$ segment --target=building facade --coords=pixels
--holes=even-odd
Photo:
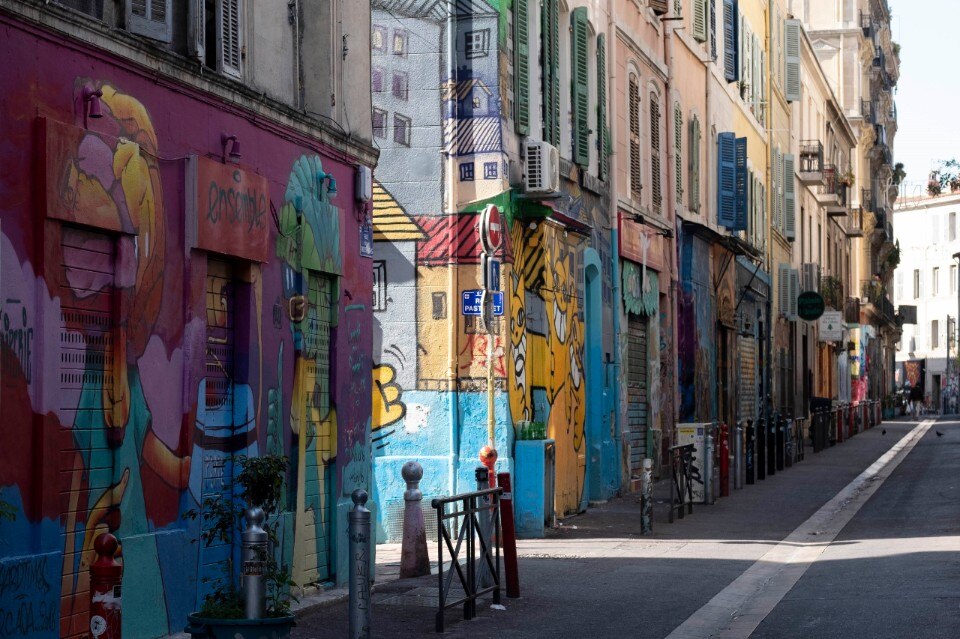
[[[88,1],[39,2],[6,0],[0,4],[6,71],[0,79],[4,133],[0,215],[3,317],[16,319],[17,336],[3,338],[0,398],[6,419],[1,440],[0,499],[12,505],[15,519],[1,524],[0,572],[8,576],[0,637],[86,637],[89,631],[90,573],[95,537],[109,530],[122,542],[124,637],[153,637],[179,632],[224,570],[236,572],[239,543],[207,547],[197,541],[207,523],[184,515],[208,497],[231,498],[241,457],[277,453],[291,460],[278,522],[278,559],[303,586],[346,581],[347,515],[352,489],[371,489],[371,233],[361,179],[378,159],[372,140],[369,93],[348,78],[369,75],[369,8],[360,3],[292,2],[282,12],[242,0],[128,3]]]

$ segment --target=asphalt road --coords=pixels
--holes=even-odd
[[[658,507],[653,537],[639,535],[639,506],[635,497],[619,499],[569,519],[546,539],[520,541],[522,598],[502,600],[506,610],[492,610],[487,602],[479,606],[478,619],[463,622],[458,610],[447,611],[447,636],[468,638],[497,637],[663,637],[686,629],[685,637],[845,637],[960,637],[960,422],[938,422],[895,459],[882,483],[876,478],[863,479],[862,474],[916,428],[917,422],[892,422],[866,432],[815,455],[808,450],[805,461],[719,501],[673,524],[666,523],[666,507]],[[390,584],[373,596],[373,637],[436,637],[434,629],[436,577]],[[347,637],[347,606],[341,605],[316,611],[298,620],[295,638]],[[716,602],[738,601],[737,613],[763,610],[750,624],[717,632],[696,629],[727,618]],[[817,539],[820,517],[832,502],[842,517],[833,536]],[[857,480],[872,492],[858,500],[844,497]]]

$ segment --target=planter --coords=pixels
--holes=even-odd
[[[208,639],[288,639],[295,619],[293,615],[256,619],[224,619],[203,617],[198,613],[191,613],[188,617],[188,624],[184,631],[192,636]]]

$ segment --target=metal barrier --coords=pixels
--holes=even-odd
[[[439,607],[436,617],[436,632],[444,632],[444,614],[446,609],[460,604],[464,605],[464,620],[476,617],[476,599],[482,595],[492,591],[494,604],[500,604],[500,545],[493,542],[493,538],[500,539],[500,500],[503,490],[498,487],[443,498],[433,499],[431,503],[437,514]],[[464,592],[464,596],[452,602],[447,601],[453,582],[455,573]],[[452,521],[459,524],[455,548],[446,524]],[[492,585],[482,588],[480,578],[482,571],[492,577]],[[444,545],[448,549],[450,556],[449,567],[444,571]],[[486,517],[491,523],[493,528],[481,525],[480,517]],[[445,511],[447,504],[456,504],[449,513]],[[461,550],[465,553],[463,567],[460,563]],[[485,538],[484,529],[492,531],[492,535]],[[476,550],[479,541],[479,556]],[[478,569],[485,566],[487,571]]]
[[[693,510],[692,470],[695,447],[693,443],[684,445],[669,447],[671,470],[669,515],[668,520],[671,524],[674,520],[674,513],[676,510],[681,520],[684,516],[684,506],[691,515]]]

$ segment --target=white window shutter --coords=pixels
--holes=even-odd
[[[785,20],[785,51],[786,55],[785,68],[785,95],[788,102],[800,101],[801,93],[801,81],[800,74],[801,70],[800,51],[801,23],[797,20]]]
[[[693,36],[699,42],[705,42],[707,38],[708,7],[707,0],[694,0],[693,27]]]
[[[795,160],[792,154],[783,155],[784,191],[784,228],[786,240],[794,240],[796,236],[795,205],[796,194],[795,193]]]
[[[219,0],[218,5],[218,18],[220,41],[220,72],[238,78],[242,78],[242,50],[243,44],[242,40],[243,30],[242,14],[243,10],[242,0]]]
[[[172,0],[126,0],[126,21],[127,27],[130,32],[164,42],[170,42],[172,30],[171,26]]]
[[[205,0],[190,0],[189,11],[189,20],[188,39],[190,50],[190,54],[202,64],[205,60],[206,56],[206,44],[205,40],[206,24]]]

